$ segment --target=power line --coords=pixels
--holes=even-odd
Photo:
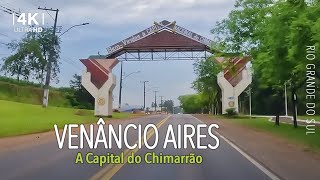
[[[34,3],[36,2],[29,1],[27,2],[31,3],[34,7],[38,7],[40,6]],[[48,10],[46,10],[46,13],[50,16],[53,21],[55,21],[54,17],[50,14]],[[40,2],[39,1],[39,3],[40,3]]]
[[[47,11],[49,10],[46,10],[47,14],[51,17],[52,20],[55,20],[52,15]]]
[[[64,57],[65,60],[71,63],[71,65],[75,66],[80,69],[82,68],[79,64],[75,63],[72,59],[68,57]]]
[[[13,8],[11,9],[15,9],[12,7],[17,6],[15,5],[17,0],[10,0],[10,3],[2,0],[4,3],[8,5],[8,7]],[[40,6],[34,3],[36,2],[32,2],[34,1],[32,0],[28,1],[24,1],[24,3],[31,3],[32,6],[37,8]],[[19,10],[20,11],[22,11],[20,7]],[[28,9],[32,8],[30,7],[30,5]],[[15,4],[12,4],[13,3]],[[25,6],[24,7],[25,9]]]
[[[9,36],[5,34],[1,33],[0,34],[1,35],[9,38]]]
[[[66,59],[60,59],[63,61],[69,64],[70,65],[72,65],[70,66],[76,70],[79,70],[80,68],[79,67],[75,67],[74,64]]]
[[[0,0],[1,1],[7,5],[8,5],[8,7],[12,8],[16,5],[12,4],[13,3],[18,0],[10,0],[10,4],[8,1]]]
[[[9,14],[13,14],[18,17],[22,14],[21,13],[16,11],[15,9],[6,7],[2,5],[0,5],[0,6],[2,9],[1,10]]]

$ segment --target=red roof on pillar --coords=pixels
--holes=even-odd
[[[112,70],[119,61],[116,59],[80,59],[80,60],[86,67],[87,69],[88,70],[86,71],[91,73],[91,81],[99,90],[109,78],[109,73],[113,72],[112,71]]]
[[[242,70],[246,67],[246,64],[250,61],[250,57],[246,56],[244,57],[233,57],[235,58],[231,59],[232,65],[229,66],[224,69],[224,76],[229,83],[234,87],[242,80],[242,73],[241,75]],[[221,57],[216,57],[215,60],[219,63],[223,63],[226,59],[227,58]],[[229,69],[233,68],[232,69],[232,70]]]

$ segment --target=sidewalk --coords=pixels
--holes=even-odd
[[[242,126],[233,124],[227,120],[216,120],[205,115],[194,115],[199,119],[208,124],[215,123],[220,126],[218,132],[227,138],[252,157],[283,179],[294,180],[318,180],[320,177],[320,173],[319,169],[320,165],[320,153],[310,152],[308,149],[301,145],[290,143],[285,139],[269,133],[263,132]]]
[[[293,117],[289,116],[280,116],[280,123],[293,124]],[[298,125],[302,126],[306,126],[308,123],[307,124],[306,120],[297,119],[297,121]],[[320,122],[319,122],[315,121],[317,122],[312,123],[316,126],[320,126]],[[275,117],[272,117],[268,120],[273,122],[275,121]]]

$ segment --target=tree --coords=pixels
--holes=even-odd
[[[72,90],[71,94],[69,97],[70,102],[71,100],[71,105],[78,108],[83,109],[93,109],[94,105],[94,99],[88,91],[82,86],[81,81],[81,76],[74,73],[73,78],[70,82],[70,86]]]
[[[318,18],[320,14],[319,1],[290,0],[286,1],[258,0],[237,0],[235,8],[226,19],[218,23],[216,27],[212,30],[216,37],[217,44],[219,44],[223,51],[227,52],[243,54],[248,54],[253,58],[254,77],[259,78],[260,88],[266,89],[270,87],[276,100],[274,102],[272,106],[275,107],[279,105],[282,94],[284,83],[288,84],[291,91],[292,110],[294,118],[294,126],[297,127],[295,108],[296,100],[296,93],[305,83],[305,66],[308,61],[305,61],[306,47],[309,45],[314,45],[319,44],[319,31],[314,27],[319,27],[320,22]],[[274,112],[278,118],[280,113],[279,108],[275,108]],[[317,75],[319,79],[319,71]]]
[[[163,102],[162,107],[165,107],[167,112],[169,113],[173,113],[174,102],[171,100],[167,100]]]
[[[259,38],[256,38],[258,31],[260,25],[268,14],[269,8],[273,6],[274,2],[273,0],[236,0],[235,9],[230,12],[227,18],[219,22],[217,22],[215,27],[211,31],[214,36],[215,46],[220,52],[228,53],[252,55],[252,52],[257,45],[259,45]]]
[[[44,83],[44,79],[46,72],[47,68],[47,64],[49,60],[49,54],[52,47],[52,44],[54,44],[53,53],[53,58],[51,64],[52,68],[51,73],[51,79],[56,79],[58,82],[58,74],[60,71],[60,62],[58,61],[60,57],[60,44],[61,42],[58,36],[55,37],[55,42],[53,42],[52,33],[52,29],[48,28],[45,28],[41,33],[37,33],[36,35],[36,39],[38,40],[42,54],[43,58],[44,56],[44,61],[39,63],[38,70],[37,76],[36,77],[41,83],[42,84]]]
[[[180,102],[181,106],[183,109],[185,113],[188,113],[192,114],[197,113],[202,113],[203,107],[203,100],[200,95],[196,94],[192,94],[194,95],[187,95],[181,96],[178,98]]]
[[[305,60],[306,52],[306,47],[315,44],[313,28],[317,20],[312,15],[319,16],[320,14],[318,10],[316,14],[308,12],[314,8],[316,8],[304,1],[300,0],[301,1],[287,1],[279,2],[273,6],[270,12],[270,16],[265,20],[266,24],[261,29],[261,36],[268,36],[268,38],[263,38],[261,37],[259,49],[254,66],[257,71],[261,71],[261,77],[265,83],[277,89],[282,89],[283,84],[287,83],[291,91],[292,110],[294,119],[294,126],[297,127],[296,112],[297,92],[306,82],[305,74],[307,61]],[[318,34],[320,33],[316,32],[314,33]]]
[[[16,76],[18,81],[22,77],[23,79],[28,80],[32,74],[32,72],[36,70],[37,68],[37,64],[42,61],[43,61],[43,58],[40,51],[39,50],[40,45],[39,44],[35,39],[29,39],[25,37],[21,41],[21,42],[14,41],[8,44],[8,47],[11,49],[16,50],[16,53],[6,58],[4,58],[4,63],[1,69],[3,71],[10,74],[10,76]]]
[[[14,54],[4,59],[4,63],[1,69],[3,71],[10,74],[10,76],[16,76],[19,80],[22,76],[22,78],[28,80],[29,78],[33,78],[37,80],[42,84],[44,80],[44,74],[46,73],[46,69],[48,61],[49,52],[52,47],[52,31],[49,29],[44,29],[43,31],[38,33],[34,32],[29,32],[25,34],[23,38],[19,41],[13,41],[6,46],[14,52]],[[54,44],[54,54],[52,62],[52,79],[58,80],[57,75],[60,72],[59,67],[59,63],[60,43],[59,39]]]
[[[193,88],[198,92],[200,96],[203,101],[202,102],[203,104],[202,111],[214,113],[213,111],[217,112],[221,110],[220,104],[221,104],[220,100],[221,92],[220,88],[217,83],[217,75],[221,70],[221,66],[219,65],[213,60],[214,56],[210,58],[205,60],[198,61],[194,63],[194,70],[197,76],[197,78],[193,83]]]

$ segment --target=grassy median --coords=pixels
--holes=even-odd
[[[308,119],[311,120],[309,119],[314,119],[315,121],[320,122],[320,116],[316,115],[317,116],[308,116],[304,115],[306,116],[298,116],[298,119],[306,120]]]
[[[93,116],[93,111],[89,110],[83,110],[67,108],[53,107],[43,108],[39,105],[34,105],[0,100],[0,137],[20,135],[28,134],[32,133],[43,132],[53,130],[53,125],[58,124],[60,128],[65,124],[74,123],[79,124],[92,123],[97,121],[97,118]],[[113,119],[130,118],[132,114],[128,113],[113,113]]]
[[[280,137],[286,138],[287,139],[293,142],[305,145],[305,146],[309,147],[313,150],[320,152],[320,128],[316,126],[316,129],[315,134],[311,134],[307,135],[306,134],[307,131],[305,126],[299,126],[298,128],[294,128],[293,125],[287,124],[280,124],[280,126],[275,126],[274,122],[272,122],[268,121],[268,118],[255,118],[241,117],[233,119],[228,119],[224,117],[219,116],[219,118],[215,117],[215,119],[219,119],[237,124],[243,125],[243,126],[271,133]]]

